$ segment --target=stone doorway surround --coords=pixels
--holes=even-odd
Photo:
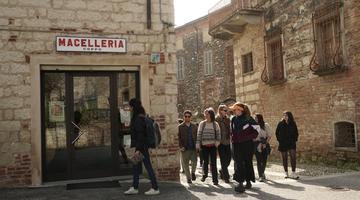
[[[140,94],[141,100],[145,109],[149,110],[150,105],[149,80],[149,64],[148,56],[111,55],[106,55],[100,54],[98,55],[33,55],[30,57],[31,83],[31,154],[32,186],[42,185],[42,170],[41,134],[41,91],[40,72],[42,69],[51,70],[61,69],[62,70],[74,70],[79,71],[83,70],[90,71],[120,71],[124,70],[135,71],[139,71],[140,87]]]

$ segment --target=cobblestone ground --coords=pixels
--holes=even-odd
[[[342,173],[346,173],[355,172],[354,170],[337,168],[332,166],[321,165],[301,164],[297,164],[297,172],[300,177],[307,178],[313,177],[330,175]],[[268,180],[280,180],[284,179],[284,170],[281,162],[272,161],[267,163],[267,167],[265,171],[266,176]],[[199,182],[202,175],[202,170],[198,163],[196,172],[197,178],[197,182]],[[180,173],[180,179],[183,184],[187,184],[186,178],[184,174]],[[231,176],[234,172],[233,161],[232,161],[229,167],[229,172]],[[211,177],[211,173],[209,172],[206,182],[210,184],[212,180]],[[256,178],[258,178],[257,170],[255,161],[253,164]],[[220,168],[220,160],[218,160],[217,165],[218,171]],[[288,171],[291,172],[290,162]]]

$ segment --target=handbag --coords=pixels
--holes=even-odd
[[[139,151],[139,155],[134,154],[131,159],[132,163],[135,165],[136,165],[142,162],[144,158],[143,154],[140,152]]]

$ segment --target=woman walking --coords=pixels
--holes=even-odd
[[[234,179],[240,184],[235,188],[235,191],[241,193],[245,192],[245,189],[250,189],[252,186],[251,181],[255,183],[255,178],[252,161],[253,156],[254,152],[254,144],[253,140],[257,137],[260,127],[256,122],[250,115],[249,110],[246,105],[238,102],[231,107],[235,114],[231,121],[232,134],[233,152],[234,162],[236,163]],[[244,188],[243,183],[246,180],[246,185]]]
[[[204,182],[208,175],[209,156],[210,157],[210,161],[213,184],[218,186],[218,177],[216,161],[217,159],[217,147],[220,141],[220,129],[218,124],[215,120],[215,111],[211,108],[204,110],[205,120],[200,123],[198,127],[196,149],[199,151],[201,147],[204,162],[202,167],[203,171],[203,176],[201,181]]]
[[[230,138],[230,120],[227,116],[227,106],[222,104],[218,108],[218,113],[216,119],[215,119],[218,123],[220,127],[221,136],[220,140],[220,144],[218,147],[218,151],[220,159],[221,165],[220,177],[226,182],[224,183],[229,183],[230,181],[229,182],[230,175],[229,177],[228,167],[231,161],[231,157]]]
[[[157,182],[154,171],[152,167],[146,139],[145,109],[143,107],[140,101],[134,98],[130,100],[129,104],[132,112],[132,116],[130,125],[131,137],[131,147],[135,148],[134,158],[137,158],[141,161],[134,164],[133,169],[133,184],[131,188],[123,193],[128,195],[137,194],[139,193],[138,189],[139,185],[139,176],[141,172],[142,166],[141,168],[142,163],[143,163],[148,173],[151,183],[152,187],[149,191],[145,192],[145,195],[155,195],[160,194],[158,187]]]
[[[285,178],[289,178],[288,167],[288,152],[290,153],[290,157],[292,172],[290,176],[290,178],[297,179],[299,178],[297,174],[296,173],[296,143],[298,139],[298,131],[296,123],[293,116],[291,112],[287,111],[286,110],[283,114],[283,118],[278,124],[276,131],[276,137],[278,141],[279,145],[278,150],[281,152],[285,174]]]
[[[269,153],[269,142],[271,138],[271,131],[269,125],[265,123],[262,115],[257,113],[256,115],[255,113],[255,121],[259,124],[260,128],[260,129],[259,133],[257,137],[254,141],[255,145],[255,155],[257,162],[257,168],[259,177],[259,181],[262,182],[266,179],[265,175],[265,171],[267,160]]]

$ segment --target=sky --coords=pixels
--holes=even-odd
[[[208,14],[208,10],[216,4],[216,3],[220,1],[221,0],[174,0],[175,18],[175,26],[180,26],[188,22],[192,21]]]

